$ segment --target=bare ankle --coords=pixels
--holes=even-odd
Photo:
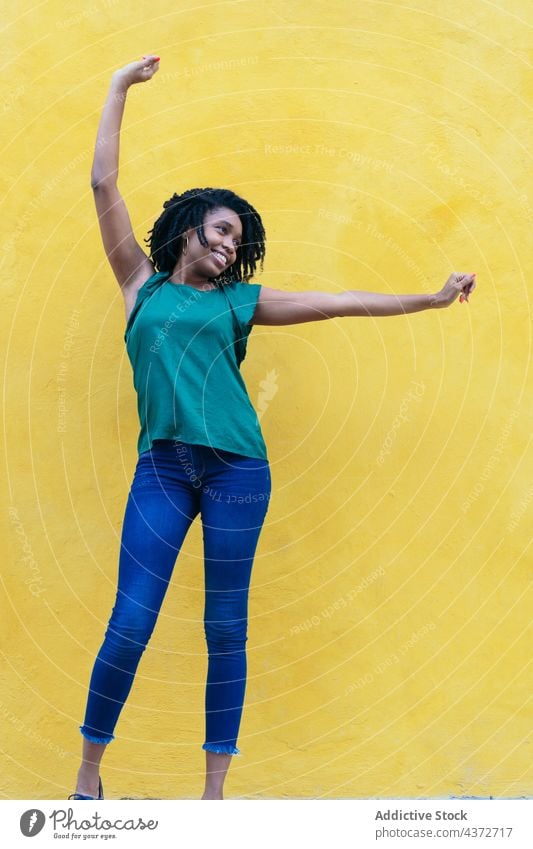
[[[77,774],[85,776],[89,778],[94,777],[98,777],[100,769],[99,765],[85,762],[82,762]]]
[[[223,800],[223,796],[221,791],[211,791],[205,790],[203,796],[202,794],[201,800]]]

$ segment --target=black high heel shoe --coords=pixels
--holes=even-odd
[[[68,799],[79,800],[104,800],[104,795],[102,782],[99,776],[99,786],[98,791],[99,793],[98,797],[93,797],[74,793],[68,796]]]

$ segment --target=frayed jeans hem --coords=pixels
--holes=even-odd
[[[107,744],[115,739],[114,735],[108,736],[107,737],[97,736],[88,733],[83,729],[83,725],[79,727],[81,733],[84,738],[93,743],[100,744]]]
[[[231,745],[226,745],[205,743],[201,746],[203,750],[213,752],[219,754],[239,755],[241,754],[240,750],[236,747]]]

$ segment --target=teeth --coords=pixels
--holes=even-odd
[[[226,263],[226,256],[217,251],[212,251],[215,255],[219,257]]]

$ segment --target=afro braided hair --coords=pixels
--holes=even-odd
[[[216,277],[207,278],[218,286],[241,280],[248,282],[255,272],[257,260],[262,271],[265,252],[265,232],[260,215],[251,204],[230,190],[213,188],[194,188],[173,196],[163,204],[164,210],[149,232],[149,238],[144,240],[149,246],[151,259],[157,271],[172,272],[182,252],[183,246],[183,236],[189,228],[195,228],[200,242],[204,247],[208,246],[203,227],[203,223],[206,213],[222,206],[232,209],[240,218],[243,230],[241,243],[237,249],[235,262]]]

